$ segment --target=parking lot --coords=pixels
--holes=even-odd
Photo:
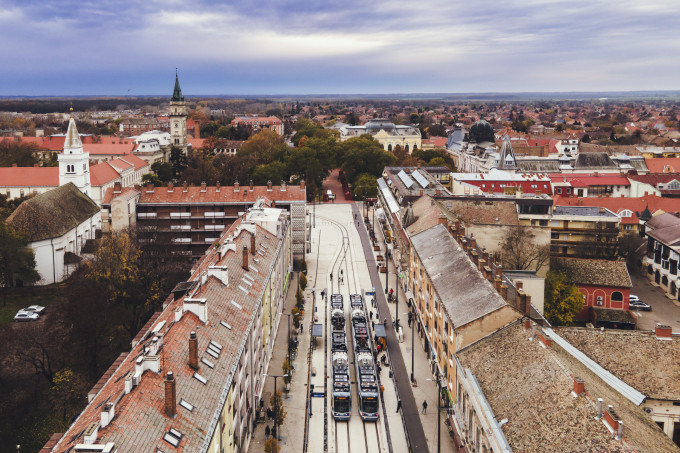
[[[671,326],[675,333],[680,333],[680,308],[667,298],[661,289],[652,285],[647,277],[641,274],[631,274],[633,285],[630,293],[636,295],[642,300],[652,306],[652,311],[631,311],[638,318],[638,330],[653,330],[655,326],[659,323]]]

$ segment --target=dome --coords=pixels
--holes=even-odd
[[[495,142],[495,135],[493,127],[485,120],[481,119],[471,126],[469,133],[470,141],[474,141],[478,143],[486,141],[491,142]]]

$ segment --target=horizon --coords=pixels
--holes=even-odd
[[[680,48],[680,40],[675,32],[680,3],[670,0],[657,0],[650,4],[631,0],[568,1],[525,0],[499,3],[487,0],[473,4],[435,0],[417,3],[396,1],[389,4],[354,2],[327,2],[317,5],[297,0],[261,5],[235,0],[228,5],[204,0],[192,5],[154,0],[143,3],[82,3],[71,0],[5,0],[0,17],[0,38],[11,44],[0,51],[4,66],[0,79],[0,96],[137,96],[143,93],[171,93],[177,67],[183,92],[195,96],[217,96],[210,93],[234,93],[230,96],[287,96],[281,93],[322,96],[364,93],[513,93],[635,91],[672,91],[679,88],[676,77],[680,64],[674,56]]]

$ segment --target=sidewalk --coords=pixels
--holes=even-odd
[[[428,353],[424,348],[422,333],[418,334],[417,328],[415,337],[413,337],[415,322],[408,326],[408,301],[401,285],[397,285],[395,261],[390,260],[388,281],[389,287],[398,290],[398,308],[396,303],[387,303],[391,319],[396,317],[396,309],[399,308],[399,319],[403,334],[403,342],[398,343],[402,355],[406,364],[407,374],[405,378],[408,382],[413,371],[416,384],[410,388],[417,407],[429,451],[437,452],[437,398],[438,388],[429,361]],[[442,409],[440,420],[441,452],[458,452],[458,448],[449,434],[449,430],[445,423],[446,411]],[[385,257],[385,247],[383,233],[376,219],[376,243],[381,245],[381,252],[374,252],[374,255],[381,254]],[[422,401],[427,401],[427,414],[422,414]],[[385,278],[382,274],[380,280],[384,286]],[[369,221],[372,221],[372,213],[369,209]],[[412,353],[412,343],[416,354]]]

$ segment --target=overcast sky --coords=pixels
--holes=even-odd
[[[680,70],[680,0],[566,0],[472,0],[379,1],[351,0],[249,0],[220,2],[175,0],[112,1],[64,0],[0,0],[0,95],[123,95],[170,94],[177,66],[184,94],[312,94],[649,90],[677,90]]]

